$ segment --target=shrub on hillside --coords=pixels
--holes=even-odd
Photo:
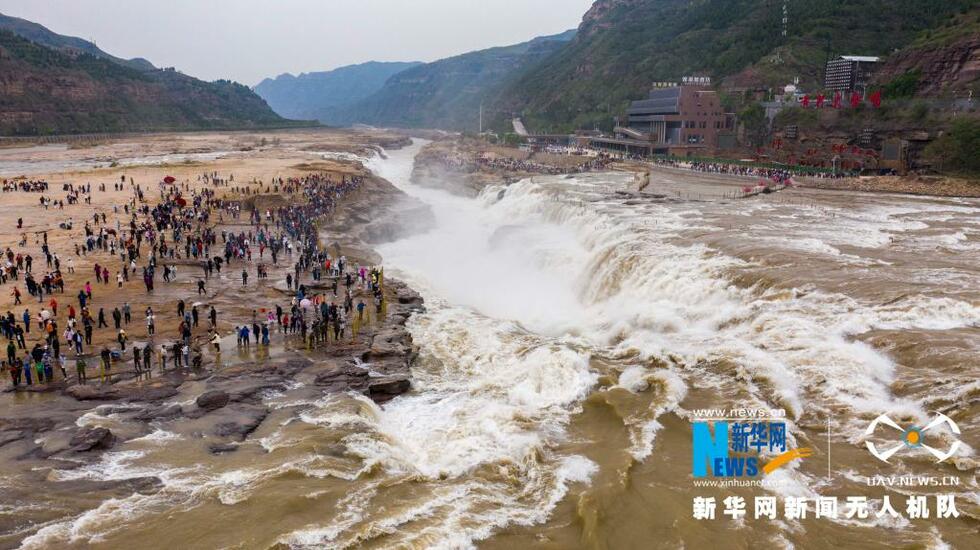
[[[933,161],[940,171],[980,175],[980,157],[977,153],[980,149],[980,119],[970,118],[965,118],[955,121],[949,130],[930,144],[925,151],[926,157]]]

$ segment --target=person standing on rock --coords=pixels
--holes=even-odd
[[[128,337],[124,329],[120,329],[117,334],[117,341],[121,347],[121,351],[126,352],[126,344],[128,340]]]
[[[146,317],[147,331],[148,336],[153,336],[155,333],[155,316],[152,311],[153,310],[149,310]]]
[[[212,344],[214,351],[216,355],[220,355],[221,351],[220,346],[221,337],[217,331],[214,331],[210,339],[210,343]]]
[[[152,366],[151,362],[152,350],[152,346],[148,343],[143,349],[142,359],[143,363],[143,370],[146,374],[148,379],[152,377]]]
[[[32,367],[29,355],[25,355],[22,361],[22,368],[24,376],[25,381],[27,386],[32,386]]]
[[[250,334],[250,330],[248,325],[243,325],[241,328],[239,333],[241,338],[242,343],[246,350],[249,349],[250,344],[250,340],[249,338]]]
[[[84,385],[87,383],[86,367],[86,363],[83,357],[80,354],[76,356],[76,367],[77,383]]]
[[[108,347],[104,346],[100,353],[101,361],[100,383],[105,384],[107,380],[111,382],[111,353]]]
[[[7,360],[9,364],[13,365],[18,362],[16,360],[16,355],[17,347],[13,340],[9,340],[6,348],[7,356]]]
[[[66,363],[66,359],[64,356],[60,355],[57,348],[55,348],[52,355],[54,360],[59,368],[62,374],[63,379],[67,384],[68,378]]]
[[[114,328],[117,330],[121,329],[122,314],[119,308],[115,307],[111,315],[114,321]]]
[[[39,344],[35,344],[35,345],[31,352],[31,357],[34,363],[34,366],[37,378],[39,384],[45,382],[43,358],[44,358],[44,351]]]
[[[19,362],[15,360],[9,363],[9,365],[5,363],[4,365],[9,372],[12,381],[12,385],[16,388],[20,385],[21,378],[21,374],[22,370]]]

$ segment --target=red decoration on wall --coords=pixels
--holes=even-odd
[[[871,94],[870,98],[869,98],[872,104],[875,108],[880,108],[882,99],[882,94],[880,90],[878,90]]]

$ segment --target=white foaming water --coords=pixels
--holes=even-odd
[[[413,322],[413,332],[424,356],[440,366],[416,368],[415,377],[420,394],[395,401],[379,414],[379,431],[388,437],[365,434],[349,441],[357,453],[395,472],[455,476],[508,457],[515,460],[559,437],[575,405],[589,390],[588,355],[654,357],[680,369],[681,376],[663,381],[668,393],[652,417],[632,419],[633,455],[641,459],[650,453],[659,424],[655,418],[681,401],[692,376],[701,384],[739,386],[760,404],[786,407],[794,420],[806,413],[842,406],[860,415],[887,412],[923,420],[928,417],[920,403],[891,395],[895,367],[890,358],[851,338],[872,329],[915,328],[929,330],[974,326],[980,323],[980,307],[950,298],[911,297],[903,304],[875,307],[845,296],[810,290],[798,293],[733,286],[730,273],[743,263],[698,244],[678,245],[670,239],[703,223],[701,212],[667,204],[625,205],[610,192],[626,185],[626,176],[609,174],[526,180],[510,186],[487,188],[475,202],[409,183],[414,147],[371,165],[377,173],[432,207],[438,224],[434,231],[381,247],[386,264],[425,295],[430,312]],[[917,208],[876,207],[838,213],[832,228],[814,230],[816,236],[800,245],[834,257],[842,254],[830,243],[875,249],[891,243],[895,234],[929,228],[924,222],[902,218]],[[646,384],[635,366],[623,373],[619,384],[635,392]],[[738,373],[710,367],[716,362],[737,365]],[[837,427],[854,436],[855,425]],[[531,357],[521,350],[541,350]]]
[[[641,461],[652,453],[663,413],[680,409],[690,386],[715,388],[721,398],[739,398],[732,405],[785,406],[791,413],[789,428],[804,414],[844,408],[856,422],[834,428],[856,441],[864,425],[856,415],[890,413],[925,420],[924,403],[892,396],[895,366],[888,357],[851,337],[875,329],[947,329],[980,325],[980,308],[965,301],[916,295],[882,306],[864,304],[847,296],[808,289],[793,291],[737,287],[731,275],[746,263],[680,237],[687,231],[709,229],[702,212],[686,204],[625,204],[611,193],[628,183],[625,175],[608,174],[536,179],[485,191],[476,201],[413,185],[408,180],[417,146],[369,162],[375,172],[431,206],[438,226],[433,231],[381,247],[386,267],[424,294],[427,311],[409,322],[421,356],[413,370],[413,392],[381,407],[359,396],[335,396],[310,402],[275,399],[279,407],[301,407],[296,420],[341,435],[341,444],[361,464],[344,472],[313,458],[226,472],[137,465],[142,455],[108,454],[104,464],[62,473],[65,479],[123,479],[153,475],[162,477],[165,490],[153,496],[132,495],[126,502],[110,501],[80,517],[43,528],[24,545],[38,547],[97,540],[115,526],[109,522],[119,506],[129,506],[125,519],[209,496],[229,505],[245,500],[261,480],[288,471],[352,481],[350,496],[337,504],[337,515],[282,536],[279,541],[297,547],[352,547],[384,534],[386,543],[451,548],[469,547],[507,525],[530,525],[545,521],[573,483],[588,483],[598,467],[588,459],[561,451],[569,422],[600,379],[592,362],[614,363],[619,387],[637,394],[657,392],[649,410],[624,418],[630,435],[630,455]],[[911,210],[869,208],[837,217],[834,227],[818,227],[800,246],[836,259],[844,256],[834,244],[873,248],[890,243],[894,234],[923,229],[920,220],[895,220]],[[279,429],[258,441],[270,453],[301,442]],[[801,491],[807,479],[796,469],[785,469],[786,491]],[[385,490],[401,482],[413,483],[411,498],[385,499]],[[785,218],[792,226],[812,223],[805,213]],[[380,471],[387,476],[380,481],[366,474]],[[650,358],[666,368],[648,368]],[[776,207],[752,205],[759,212]]]
[[[156,444],[164,444],[182,439],[181,435],[159,428],[157,428],[152,432],[144,436],[130,440],[133,442],[148,442]]]

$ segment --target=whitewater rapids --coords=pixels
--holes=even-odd
[[[362,396],[307,397],[300,387],[265,398],[275,414],[233,457],[204,464],[187,437],[161,429],[112,453],[96,466],[54,471],[55,478],[113,480],[158,476],[163,483],[159,493],[108,498],[80,516],[46,525],[25,540],[22,547],[148,544],[163,532],[199,534],[187,547],[287,545],[296,548],[407,547],[421,548],[518,547],[631,547],[654,540],[666,547],[697,546],[705,526],[690,521],[690,411],[696,408],[764,407],[786,409],[790,438],[818,448],[829,430],[848,470],[825,480],[826,464],[808,464],[781,472],[774,493],[813,496],[819,488],[861,492],[849,469],[878,468],[862,449],[861,433],[869,420],[883,413],[924,423],[935,411],[958,412],[966,442],[977,442],[977,362],[980,352],[980,202],[893,197],[817,195],[806,205],[786,205],[765,197],[736,204],[627,198],[632,176],[619,173],[537,178],[486,189],[475,200],[411,183],[414,158],[424,141],[409,147],[366,162],[372,170],[433,209],[435,228],[379,247],[388,272],[422,292],[428,310],[408,323],[421,352],[413,371],[413,391],[380,408]],[[745,542],[767,537],[789,547],[825,548],[824,540],[864,541],[888,533],[896,543],[934,545],[970,538],[970,523],[951,523],[925,530],[882,524],[863,527],[831,522],[819,525],[743,525]],[[977,468],[973,449],[968,443],[954,467],[967,472]],[[976,478],[957,489],[966,500],[977,498]],[[93,413],[86,421],[94,425],[113,419]]]

